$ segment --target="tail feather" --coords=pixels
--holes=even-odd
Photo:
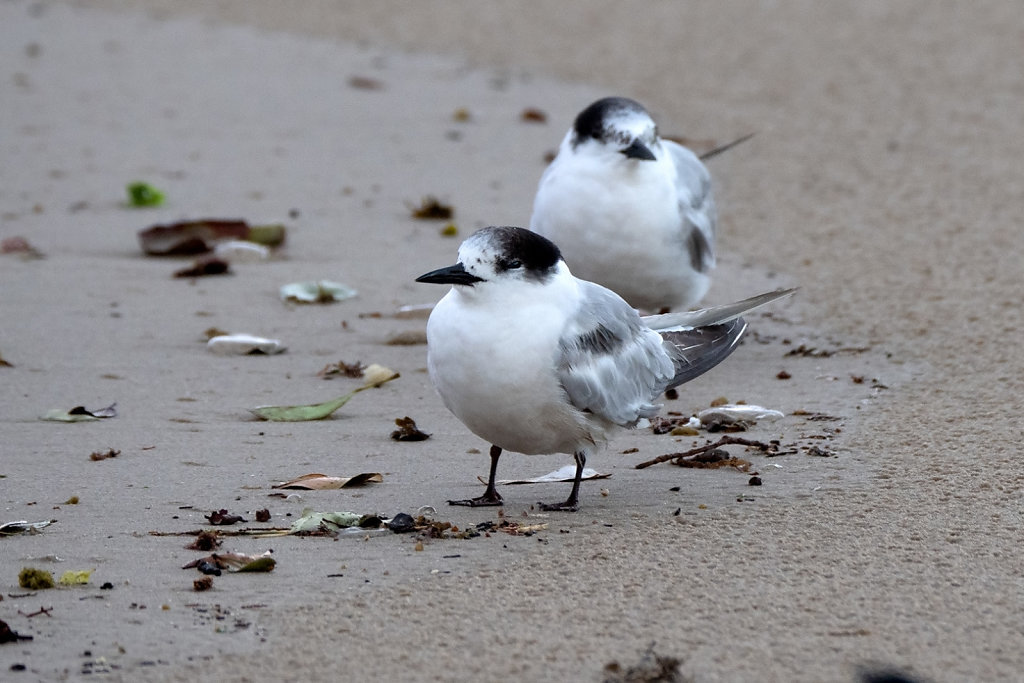
[[[687,330],[659,332],[674,363],[675,374],[667,388],[674,387],[698,377],[711,369],[728,357],[736,348],[747,327],[746,322],[741,318],[736,318],[720,324],[709,325]]]

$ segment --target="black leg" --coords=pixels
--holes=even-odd
[[[577,466],[572,488],[569,496],[563,503],[551,504],[539,503],[540,508],[545,511],[566,511],[573,512],[578,510],[578,498],[581,482],[582,475],[586,461],[586,453],[583,451],[579,451],[574,454],[574,459]]]
[[[476,507],[481,506],[496,506],[503,505],[503,499],[496,489],[495,483],[497,466],[502,450],[499,446],[492,445],[490,449],[490,454],[491,462],[488,483],[483,495],[476,498],[460,500],[449,500],[448,504],[453,505]]]

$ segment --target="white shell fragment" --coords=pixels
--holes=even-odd
[[[220,355],[239,355],[262,354],[270,355],[283,352],[286,348],[280,340],[264,338],[246,334],[231,334],[212,337],[207,343],[209,350]]]
[[[270,248],[253,242],[238,240],[231,240],[216,244],[214,251],[214,256],[230,263],[253,263],[269,259]]]
[[[726,404],[720,406],[712,407],[699,411],[696,416],[703,427],[739,424],[752,424],[762,420],[774,421],[785,416],[782,412],[756,405],[738,404]]]
[[[549,483],[572,482],[575,477],[576,465],[567,465],[557,470],[544,475],[532,478],[511,480],[500,480],[494,483],[500,485],[509,485],[543,483]],[[591,468],[584,468],[580,481],[609,478],[612,475],[608,473],[601,473]]]
[[[281,299],[288,302],[303,303],[327,303],[340,301],[351,298],[357,295],[357,290],[340,283],[324,280],[291,283],[281,286],[280,291]]]

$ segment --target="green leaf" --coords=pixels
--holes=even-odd
[[[262,420],[290,422],[319,420],[328,417],[344,405],[358,393],[396,378],[399,374],[395,373],[388,377],[360,387],[349,393],[335,399],[322,403],[310,405],[286,406],[261,406],[249,410]]]

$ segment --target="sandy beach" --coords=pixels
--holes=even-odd
[[[0,253],[0,523],[54,521],[37,532],[0,537],[0,620],[27,639],[0,644],[0,680],[279,681],[628,680],[624,672],[658,657],[675,660],[676,681],[855,681],[866,672],[892,668],[917,681],[1009,681],[1024,677],[1024,477],[1019,468],[1024,357],[1015,341],[1021,332],[1024,87],[1019,11],[1012,3],[651,3],[573,2],[536,4],[303,2],[154,0],[45,3],[0,2],[0,240],[22,239],[40,254]],[[504,485],[504,508],[466,509],[445,504],[481,492],[488,447],[445,410],[426,377],[426,345],[391,342],[423,335],[424,317],[394,317],[399,307],[434,303],[444,289],[413,282],[419,274],[454,262],[459,241],[486,224],[528,224],[537,180],[578,110],[609,93],[646,103],[665,134],[684,137],[700,152],[752,132],[753,139],[708,163],[718,187],[720,259],[706,303],[722,303],[779,287],[800,286],[798,295],[749,316],[750,334],[732,358],[682,389],[664,410],[689,416],[722,397],[784,412],[737,436],[779,446],[779,454],[726,446],[746,469],[635,465],[719,438],[626,431],[587,464],[610,478],[584,483],[579,513],[540,513],[536,501],[563,498],[569,484]],[[266,261],[232,264],[230,275],[174,278],[193,259],[144,255],[137,232],[154,225],[205,217],[285,225],[287,240]],[[377,529],[331,537],[227,535],[242,528],[289,528],[306,511],[425,515],[447,529],[399,534]],[[323,402],[361,387],[361,379],[317,374],[338,361],[382,364],[402,376],[356,396],[329,419],[310,422],[259,422],[251,407]],[[273,572],[214,575],[211,589],[197,592],[192,530],[221,530],[224,551],[274,555]],[[288,349],[277,355],[218,356],[205,347],[210,328],[279,339]],[[278,289],[287,282],[340,281],[359,293],[330,305],[283,302]],[[341,477],[380,472],[379,484],[304,492],[271,488],[308,472]],[[508,456],[501,462],[501,479],[535,478],[569,464],[570,456]],[[87,584],[35,590],[18,585],[25,566],[53,573],[94,569]],[[50,410],[114,405],[117,416],[71,424],[39,419]],[[125,186],[147,181],[166,195],[157,208],[128,207]],[[455,209],[451,220],[418,220],[411,212],[428,195]],[[395,419],[409,416],[431,437],[423,442],[394,441]],[[247,520],[212,528],[206,516],[222,508]]]

